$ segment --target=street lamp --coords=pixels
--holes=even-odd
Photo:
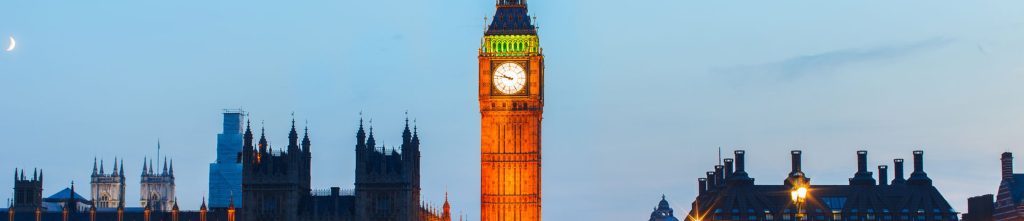
[[[803,211],[804,204],[805,204],[808,192],[808,188],[804,186],[797,186],[795,189],[791,190],[790,195],[792,201],[796,207],[797,211],[797,220],[802,220],[803,216],[804,216]]]

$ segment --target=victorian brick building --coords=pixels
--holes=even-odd
[[[692,208],[686,220],[695,221],[724,220],[765,221],[929,221],[949,221],[958,220],[957,213],[935,187],[924,170],[923,151],[913,151],[913,170],[909,178],[904,178],[903,159],[894,159],[894,179],[888,179],[888,165],[879,165],[877,180],[868,169],[867,160],[867,151],[857,151],[857,169],[847,185],[826,185],[812,184],[809,177],[801,169],[801,151],[791,151],[791,161],[792,169],[788,176],[781,180],[781,185],[757,185],[746,171],[745,152],[741,150],[735,152],[735,158],[726,159],[703,177],[698,179],[699,194],[692,204]]]

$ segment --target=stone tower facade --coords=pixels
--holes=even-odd
[[[33,170],[33,175],[29,178],[23,168],[19,173],[18,169],[15,169],[14,199],[10,209],[20,212],[34,212],[41,209],[43,201],[42,191],[43,179],[43,174],[41,170]]]
[[[311,168],[310,164],[311,160],[310,143],[307,130],[300,147],[294,119],[288,136],[289,140],[285,150],[274,150],[269,143],[263,130],[258,142],[254,147],[252,128],[247,124],[243,137],[242,158],[243,164],[242,187],[242,199],[245,204],[239,214],[242,221],[270,220],[303,220],[310,215],[306,209],[310,207],[311,197],[310,174]]]
[[[94,158],[94,166],[91,178],[91,196],[94,206],[98,208],[116,208],[125,201],[125,181],[123,160],[118,165],[118,160],[115,158],[112,169],[109,174],[105,171],[104,164],[102,161],[97,162]]]
[[[418,130],[410,130],[407,118],[402,137],[402,145],[397,149],[384,146],[377,146],[371,125],[368,136],[363,128],[362,119],[356,135],[357,140],[356,149],[355,220],[392,221],[411,221],[421,219],[418,215],[420,198],[420,154]]]
[[[175,203],[175,181],[173,167],[173,161],[169,161],[164,157],[162,170],[153,165],[152,159],[147,160],[149,165],[143,165],[143,172],[141,176],[140,187],[140,202],[142,207],[149,207],[156,211],[170,211]]]
[[[541,220],[541,125],[544,102],[544,58],[535,26],[528,13],[526,0],[497,0],[496,12],[484,35],[479,52],[479,100],[481,117],[481,221],[528,221]]]

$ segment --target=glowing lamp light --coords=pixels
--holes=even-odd
[[[800,187],[790,192],[790,194],[792,202],[796,203],[800,203],[804,202],[806,198],[808,193],[808,189],[805,187]]]

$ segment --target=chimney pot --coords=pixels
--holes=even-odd
[[[802,151],[798,150],[794,150],[792,151],[791,152],[791,169],[792,167],[791,176],[795,173],[802,172],[801,163],[801,159]]]
[[[879,177],[879,185],[883,186],[888,185],[888,176],[887,172],[888,166],[884,165],[880,165],[879,167],[878,165]]]
[[[861,151],[857,151],[858,169],[858,173],[868,172],[867,171],[867,151],[865,150],[859,150]]]
[[[904,171],[904,159],[903,159],[897,158],[899,159],[894,159],[894,179],[892,183],[893,184],[900,184],[905,182]]]
[[[715,181],[714,176],[715,176],[713,171],[707,171],[706,174],[706,180],[708,184],[706,185],[708,185],[707,189],[710,190],[714,188],[718,185]]]
[[[699,194],[698,196],[704,196],[708,188],[707,187],[707,179],[705,178],[698,178],[698,182]]]
[[[725,182],[724,181],[724,167],[721,165],[717,165],[714,167],[715,171],[715,180],[716,186],[720,186],[718,187],[724,186]]]
[[[735,152],[734,150],[735,160],[735,173],[741,174],[739,173],[745,174],[745,151],[743,150],[736,150]]]
[[[728,158],[727,158],[723,160],[724,162],[724,178],[727,180],[731,179],[733,175],[734,171],[734,159]]]
[[[1002,153],[1001,159],[1002,173],[1001,173],[1003,181],[1008,181],[1012,180],[1013,176],[1013,157],[1011,152],[1004,152],[1005,153]]]

